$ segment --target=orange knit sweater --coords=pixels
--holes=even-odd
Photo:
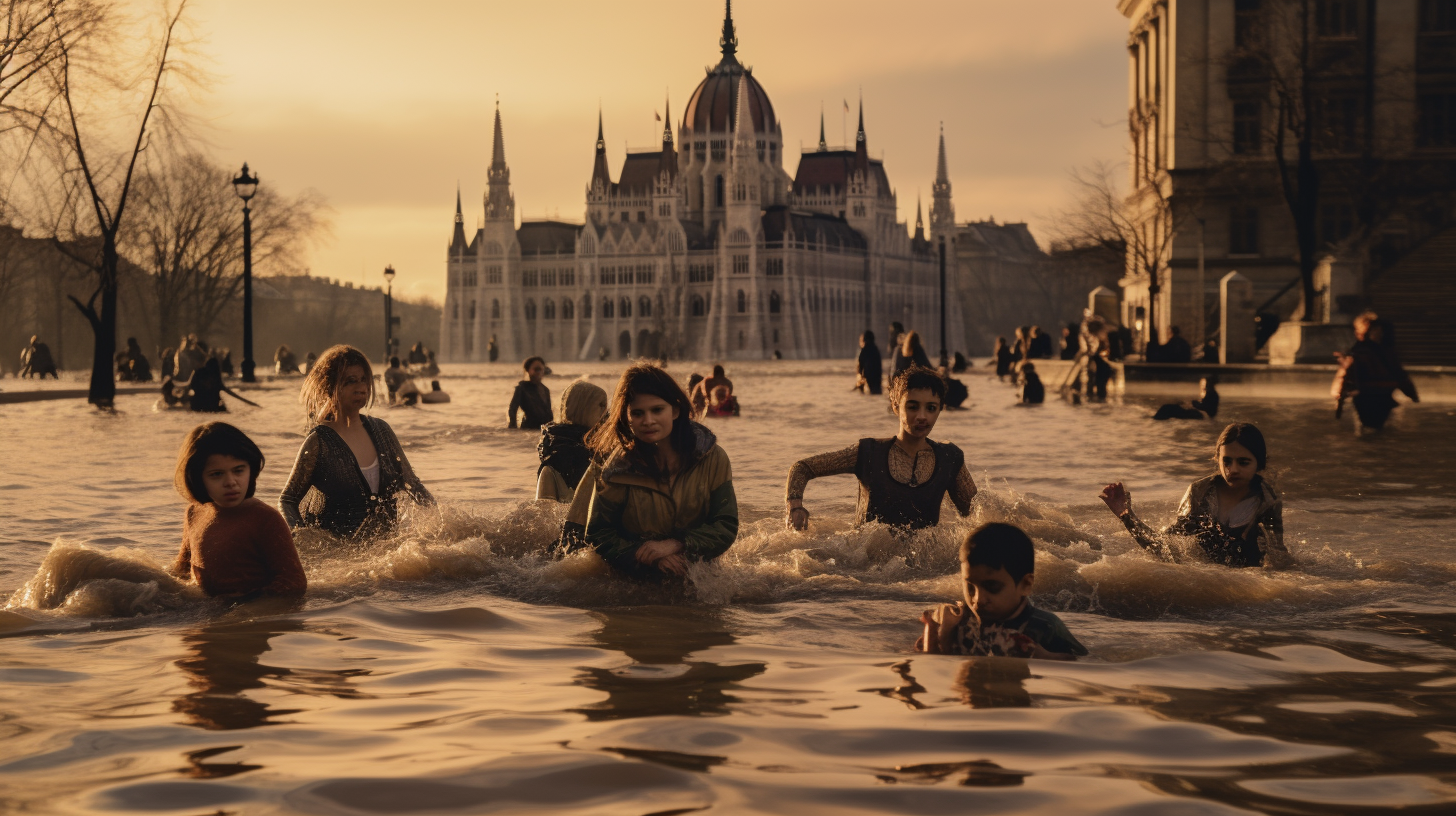
[[[169,570],[180,578],[192,578],[209,596],[240,595],[258,592],[269,595],[300,595],[306,591],[307,581],[288,526],[279,512],[256,498],[247,498],[238,507],[222,509],[211,503],[188,505],[180,552]]]

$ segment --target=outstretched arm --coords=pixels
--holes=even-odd
[[[801,530],[806,528],[809,514],[802,504],[805,487],[811,479],[825,476],[854,473],[858,455],[858,444],[841,450],[817,455],[794,462],[789,471],[786,486],[787,522],[791,528]]]
[[[1166,552],[1166,548],[1160,536],[1143,522],[1132,510],[1130,495],[1122,482],[1106,485],[1100,497],[1113,513],[1118,516],[1134,539],[1142,548]]]

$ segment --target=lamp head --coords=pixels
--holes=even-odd
[[[383,274],[387,284],[391,284],[395,277],[396,273],[392,265],[387,265]]]
[[[258,177],[250,173],[248,165],[245,161],[240,174],[232,182],[239,197],[247,203],[255,194],[259,181]]]

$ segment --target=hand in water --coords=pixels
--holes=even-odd
[[[666,557],[682,552],[683,547],[682,543],[676,540],[669,539],[646,542],[638,548],[635,555],[638,562],[647,565],[656,565]]]
[[[1113,513],[1120,517],[1130,511],[1130,496],[1122,482],[1106,485],[1100,497]]]
[[[802,531],[807,528],[809,513],[804,507],[796,507],[789,510],[787,518],[787,526],[791,529]]]
[[[662,571],[673,575],[684,576],[687,574],[689,563],[685,557],[680,553],[670,555],[666,556],[658,561],[656,565]]]

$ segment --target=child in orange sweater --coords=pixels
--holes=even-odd
[[[194,581],[208,596],[255,597],[260,595],[297,596],[306,592],[307,581],[288,526],[279,511],[254,497],[257,479],[265,461],[259,447],[241,431],[228,423],[214,422],[196,427],[187,437],[179,453],[173,484],[188,502],[181,548],[169,571],[180,579]]]

